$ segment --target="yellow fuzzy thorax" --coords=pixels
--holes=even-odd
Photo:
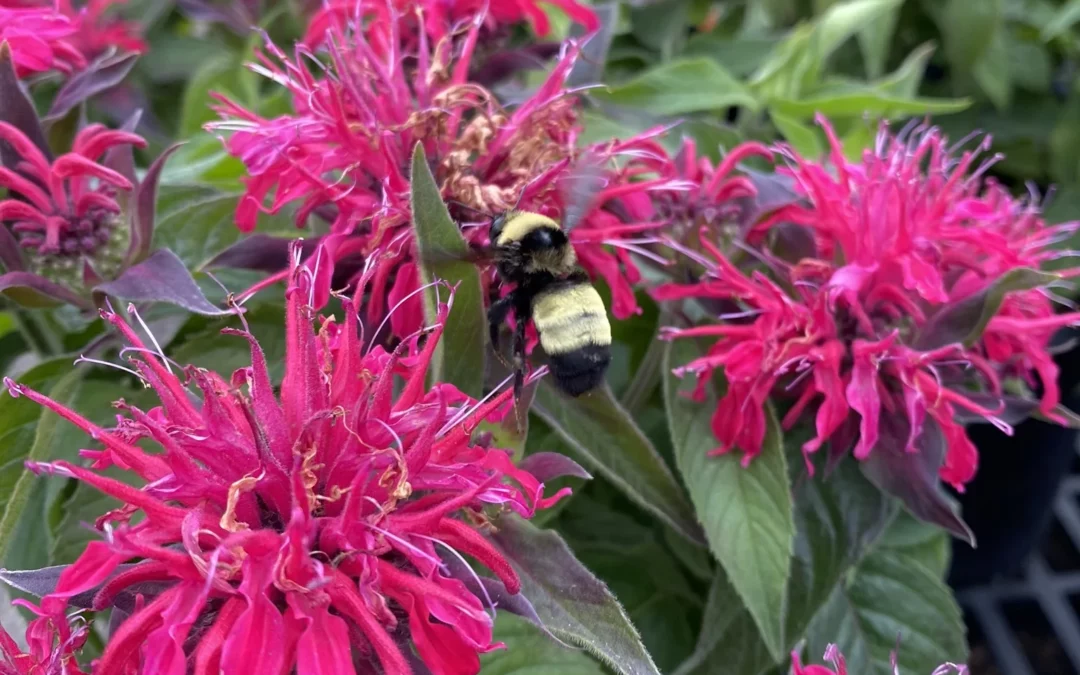
[[[541,214],[530,212],[518,211],[506,214],[503,228],[495,243],[499,246],[505,246],[512,242],[520,240],[533,230],[543,227],[555,229],[560,229],[559,223],[552,219]]]

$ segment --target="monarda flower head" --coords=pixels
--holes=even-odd
[[[848,671],[844,656],[836,644],[828,644],[823,659],[830,663],[831,667],[820,665],[811,665],[803,666],[798,651],[793,651],[791,655],[792,662],[791,675],[847,675]],[[949,663],[945,663],[935,669],[930,675],[968,675],[966,666]],[[890,659],[893,675],[900,675],[896,650],[890,654]]]
[[[1059,277],[1034,271],[1058,253],[1050,247],[1074,226],[1046,227],[1035,202],[1014,200],[1000,185],[982,178],[988,162],[971,171],[980,150],[957,153],[936,128],[917,127],[891,136],[884,127],[860,163],[847,160],[827,121],[821,120],[831,141],[830,166],[800,156],[783,146],[777,151],[786,163],[777,173],[790,177],[798,199],[750,228],[739,256],[750,263],[735,265],[703,229],[703,255],[695,258],[706,271],[697,283],[664,285],[654,289],[657,299],[703,298],[716,307],[716,323],[667,330],[668,339],[701,336],[718,338],[705,356],[678,368],[705,381],[712,371],[721,368],[729,385],[712,420],[721,453],[740,448],[747,463],[762,450],[768,399],[789,402],[784,427],[811,420],[815,434],[802,448],[809,455],[830,441],[833,461],[852,448],[876,481],[903,492],[898,463],[928,462],[942,479],[959,489],[975,475],[978,456],[962,425],[973,417],[992,422],[1007,432],[1016,416],[1002,383],[1022,383],[1043,389],[1037,407],[1044,416],[1060,421],[1057,370],[1047,349],[1054,330],[1080,320],[1080,314],[1054,314],[1049,284]]]
[[[499,592],[517,593],[521,584],[511,565],[482,534],[492,516],[505,509],[526,517],[564,497],[568,489],[546,498],[535,475],[513,464],[509,453],[472,443],[477,425],[509,407],[509,390],[477,403],[447,384],[424,384],[451,302],[438,305],[438,322],[403,340],[393,353],[376,346],[365,350],[353,302],[343,301],[345,321],[322,318],[316,331],[310,302],[316,282],[308,268],[294,262],[286,301],[286,371],[279,398],[275,395],[262,350],[246,329],[225,331],[250,342],[252,365],[227,377],[190,366],[181,373],[146,345],[115,313],[101,313],[131,344],[132,368],[160,396],[161,405],[146,411],[118,401],[124,415],[114,430],[103,429],[27,387],[8,381],[9,392],[38,401],[83,429],[105,447],[84,453],[90,469],[63,462],[30,465],[35,471],[78,478],[125,504],[97,521],[105,540],[92,542],[41,603],[46,616],[62,617],[72,597],[94,590],[92,609],[126,606],[131,613],[111,636],[95,672],[144,674],[301,673],[412,673],[415,658],[433,673],[477,673],[479,653],[495,648],[484,589],[496,581],[461,572],[466,554],[495,573]],[[140,489],[102,474],[108,466],[123,469],[144,483]],[[142,440],[159,445],[162,453],[143,451]]]
[[[66,621],[59,623],[52,617],[41,616],[29,622],[25,634],[27,649],[25,653],[10,635],[0,627],[0,675],[86,675],[85,671],[80,669],[77,659],[79,650],[83,647],[89,634],[89,628],[83,621],[70,626]],[[19,602],[32,611],[38,610],[29,603]]]
[[[228,120],[208,125],[211,130],[231,132],[225,146],[247,165],[246,192],[237,210],[237,225],[244,230],[254,229],[259,211],[275,213],[289,204],[297,205],[296,223],[302,227],[312,215],[330,220],[332,233],[324,242],[333,262],[355,255],[376,259],[376,268],[367,316],[376,321],[386,306],[387,287],[392,289],[391,305],[412,293],[419,285],[412,254],[409,170],[414,146],[421,142],[444,197],[469,240],[482,244],[488,228],[475,226],[479,214],[493,214],[516,207],[559,217],[566,206],[560,187],[572,178],[574,161],[580,156],[575,92],[565,85],[579,48],[568,43],[546,81],[512,111],[501,105],[490,91],[467,79],[485,15],[476,13],[470,22],[435,41],[422,29],[414,47],[404,40],[415,17],[384,6],[385,18],[344,29],[330,25],[322,48],[327,66],[306,46],[298,44],[293,60],[270,43],[255,69],[291,91],[295,113],[273,119],[262,118],[223,98],[218,110]],[[616,293],[615,314],[622,317],[637,310],[631,287],[638,273],[628,255],[618,252],[621,240],[654,226],[615,216],[614,207],[644,196],[654,182],[633,180],[640,168],[608,169],[593,207],[573,236],[585,269],[605,277]],[[414,324],[393,326],[398,336],[416,328]],[[617,148],[594,148],[606,161]]]
[[[146,48],[134,25],[108,16],[111,6],[117,4],[117,0],[91,0],[82,7],[76,7],[68,0],[0,0],[0,42],[7,41],[13,53],[17,72],[20,77],[50,71],[70,74],[86,67],[89,62],[111,49],[141,52]]]

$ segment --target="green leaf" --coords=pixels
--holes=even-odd
[[[821,63],[849,39],[872,23],[895,12],[898,8],[902,0],[850,0],[846,2],[838,2],[832,5],[816,20],[812,46],[815,55]]]
[[[482,396],[486,344],[485,329],[487,325],[479,273],[475,265],[462,258],[468,255],[469,247],[458,227],[451,218],[430,169],[422,145],[418,142],[413,153],[411,173],[411,202],[416,243],[424,284],[438,278],[456,287],[452,310],[447,318],[442,337],[434,354],[430,376],[435,381],[452,383],[465,393],[478,399]],[[435,322],[437,289],[431,288],[425,294],[425,308],[429,324]]]
[[[191,336],[168,353],[180,365],[193,365],[216,372],[226,377],[237,369],[251,365],[250,344],[243,338],[236,335],[221,335],[221,329],[226,326],[236,326],[235,319],[215,323],[204,331]],[[283,377],[285,356],[284,310],[281,305],[268,303],[249,308],[245,315],[251,333],[255,336],[264,352],[272,381],[276,383]]]
[[[839,93],[830,95],[817,95],[808,98],[798,99],[775,98],[769,101],[770,111],[797,119],[811,119],[815,114],[820,113],[829,117],[857,117],[867,114],[898,117],[928,114],[944,114],[958,112],[967,108],[971,103],[966,99],[944,99],[919,97],[909,98],[899,97],[871,88],[860,91]]]
[[[684,50],[685,56],[706,56],[711,58],[722,66],[733,76],[739,78],[746,78],[760,68],[780,40],[775,37],[731,37],[718,35],[714,33],[698,33],[690,37]]]
[[[1007,108],[1011,102],[1013,85],[1012,78],[1013,63],[1009,48],[1006,44],[1004,33],[999,29],[990,38],[986,47],[972,68],[972,74],[975,80],[996,108],[1001,109]]]
[[[971,72],[987,50],[1001,27],[1003,18],[1003,0],[946,0],[943,7],[935,18],[943,37],[943,46],[945,55],[952,67],[961,73]]]
[[[504,612],[498,612],[495,624],[493,642],[504,642],[507,648],[480,655],[481,671],[484,675],[542,675],[547,673],[573,675],[605,675],[605,670],[584,651],[576,651],[559,645],[539,629],[523,619]]]
[[[522,584],[521,592],[532,604],[545,627],[559,639],[582,647],[620,675],[659,675],[657,668],[642,644],[638,634],[620,605],[604,584],[579,562],[556,532],[538,529],[515,514],[498,519],[492,540],[518,573]]]
[[[789,591],[785,605],[785,644],[790,645],[800,640],[814,616],[828,600],[838,583],[843,583],[844,576],[882,536],[898,513],[898,502],[886,496],[863,476],[856,462],[849,460],[841,462],[830,475],[824,475],[824,457],[816,457],[818,468],[814,477],[806,475],[800,443],[788,442],[789,461],[795,484],[795,516],[797,532]]]
[[[702,534],[695,520],[693,511],[677,481],[653,445],[625,410],[619,405],[606,385],[578,398],[570,399],[558,392],[550,382],[543,380],[538,387],[533,409],[572,450],[583,459],[588,467],[594,468],[637,504],[657,517],[691,541],[703,542]]]
[[[850,673],[893,675],[889,660],[899,634],[899,671],[905,673],[928,673],[944,662],[965,663],[967,655],[964,623],[951,591],[936,574],[903,550],[880,546],[866,556],[857,568],[850,582],[837,587],[827,604],[815,619],[808,634],[808,655],[817,660],[830,642],[836,642],[845,656]]]
[[[668,673],[687,657],[693,649],[702,606],[701,593],[693,587],[675,558],[660,544],[655,527],[642,525],[628,514],[591,496],[591,490],[578,495],[560,516],[557,527],[582,564],[604,581],[619,600],[641,634],[646,647],[661,670]],[[671,536],[669,540],[690,548],[681,537]]]
[[[0,563],[6,560],[14,533],[24,515],[32,493],[40,491],[39,477],[24,468],[24,461],[47,461],[54,458],[54,440],[64,422],[60,416],[28,400],[5,397],[0,405],[0,448],[4,448],[5,482],[14,474],[18,475],[11,490],[3,490],[2,515],[0,519]],[[69,371],[46,391],[47,395],[61,405],[69,405],[78,394],[86,370],[68,365]],[[37,367],[21,378],[24,383],[35,389],[48,380],[44,375],[56,372],[57,361],[69,362],[69,359],[58,359]],[[29,445],[15,442],[15,434],[32,419],[36,421],[33,442]]]
[[[596,98],[610,103],[644,109],[655,115],[679,115],[693,112],[721,110],[730,106],[743,106],[756,111],[760,105],[750,90],[716,62],[705,58],[692,58],[672,61],[650,69],[626,83],[611,87],[607,91],[597,90],[593,94]]]
[[[241,179],[247,175],[246,167],[240,160],[230,155],[220,140],[213,136],[200,133],[180,146],[163,170],[159,182],[159,186],[179,186],[195,184],[203,184],[204,189],[210,186],[217,186],[224,190],[236,191],[242,188]]]
[[[915,338],[915,347],[921,350],[936,349],[950,344],[959,343],[970,346],[980,339],[989,322],[997,313],[1006,295],[1011,292],[1029,290],[1050,284],[1060,279],[1059,275],[1046,273],[1030,268],[1016,268],[1004,274],[982,291],[957,302],[944,306],[931,316]]]
[[[757,675],[779,661],[771,656],[752,617],[741,601],[739,595],[721,570],[711,585],[702,622],[702,630],[693,653],[672,675]]]
[[[1039,35],[1041,40],[1048,42],[1068,31],[1072,29],[1075,24],[1080,21],[1080,0],[1070,0],[1061,6],[1053,16],[1042,28]]]
[[[761,453],[745,468],[740,457],[735,451],[715,457],[708,454],[718,446],[709,422],[717,407],[716,393],[711,391],[704,401],[696,402],[686,398],[696,385],[691,377],[683,380],[671,374],[672,368],[690,361],[698,355],[695,343],[689,340],[676,340],[670,344],[665,360],[665,400],[677,463],[688,488],[711,549],[755,620],[772,655],[779,660],[786,646],[782,644],[782,608],[790,574],[795,527],[786,460],[779,425],[771,408],[767,412],[767,433]]]
[[[935,46],[931,43],[926,43],[911,51],[898,68],[890,74],[876,83],[874,88],[889,95],[904,99],[911,99],[917,96],[929,60],[935,50]]]
[[[879,78],[884,72],[890,49],[895,32],[901,3],[896,3],[868,21],[857,33],[857,39],[864,59],[867,78]]]
[[[824,149],[816,129],[794,118],[774,110],[770,108],[770,118],[787,141],[799,154],[809,158],[818,158],[824,154]]]

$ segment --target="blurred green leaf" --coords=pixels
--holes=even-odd
[[[180,147],[165,166],[159,182],[160,188],[196,184],[203,184],[207,186],[216,186],[225,191],[234,191],[242,189],[241,178],[247,175],[245,166],[240,160],[228,154],[221,140],[207,134],[199,134]]]
[[[794,118],[777,111],[770,109],[770,118],[788,143],[800,154],[808,158],[820,158],[824,152],[824,147],[820,139],[818,131],[814,128]]]
[[[187,338],[170,351],[169,356],[182,365],[193,365],[217,372],[226,378],[237,369],[251,365],[250,345],[244,338],[234,335],[221,335],[221,329],[227,326],[236,326],[236,321],[217,321],[205,330]],[[245,315],[250,331],[258,341],[265,354],[272,381],[279,383],[284,374],[285,348],[285,319],[283,306],[268,303],[249,307]]]
[[[154,248],[170,248],[191,270],[198,270],[220,253],[240,240],[244,235],[235,224],[235,212],[241,194],[223,192],[204,186],[167,186],[159,189],[158,213],[154,233]],[[262,214],[257,232],[282,236],[295,236],[300,234],[286,212],[275,215]]]
[[[884,73],[903,0],[886,9],[872,18],[857,32],[857,38],[864,62],[867,77],[872,79],[881,77]]]
[[[690,37],[684,50],[685,56],[706,56],[711,58],[728,71],[733,77],[744,78],[755,72],[761,66],[780,40],[775,37],[731,37],[710,33],[699,33]]]
[[[550,530],[541,530],[516,515],[510,514],[499,519],[491,539],[518,573],[522,586],[521,593],[531,602],[544,626],[556,637],[582,647],[620,675],[660,675],[623,609],[605,585],[578,561],[557,533]]]
[[[1013,85],[1012,76],[1014,66],[1008,47],[1006,46],[1004,34],[999,30],[993,34],[981,55],[972,67],[972,74],[981,89],[998,109],[1007,108],[1011,102]]]
[[[849,0],[832,4],[814,23],[815,28],[811,43],[811,52],[821,64],[846,41],[878,20],[895,12],[903,0]]]
[[[946,57],[953,68],[962,73],[968,73],[972,71],[997,37],[1003,21],[1003,0],[946,0],[940,11],[935,17],[943,38],[943,47]]]
[[[630,15],[632,33],[638,42],[661,54],[661,59],[667,60],[680,51],[688,30],[689,0],[662,0],[635,7],[631,2]]]
[[[540,675],[544,673],[572,675],[605,675],[605,670],[584,651],[561,646],[535,626],[525,620],[503,611],[497,614],[492,642],[506,643],[506,648],[480,655],[481,670],[484,675]]]
[[[829,95],[818,95],[797,100],[791,99],[775,98],[769,101],[770,110],[794,119],[812,119],[815,114],[820,113],[828,117],[855,117],[870,114],[887,117],[892,116],[903,117],[930,114],[944,114],[961,111],[969,106],[970,102],[964,99],[901,98],[868,88],[864,91]]]
[[[883,675],[893,675],[889,659],[899,635],[899,672],[927,673],[946,661],[966,663],[965,630],[960,611],[949,588],[909,550],[881,546],[870,552],[859,565],[849,583],[837,587],[827,604],[815,619],[808,633],[808,653],[814,657],[824,652],[826,644],[836,642],[845,656],[850,672]]]
[[[924,43],[910,52],[898,68],[887,76],[875,82],[875,88],[890,95],[904,99],[911,99],[917,96],[928,63],[935,50],[935,46],[931,43]]]
[[[24,516],[33,492],[39,491],[41,478],[24,468],[24,461],[42,462],[58,458],[54,443],[62,426],[68,424],[58,415],[27,399],[4,396],[0,401],[0,446],[3,453],[3,464],[6,468],[2,479],[12,487],[2,491],[2,515],[0,519],[0,563],[6,564],[8,552],[14,540],[14,534]],[[28,372],[20,379],[23,384],[42,392],[62,405],[70,405],[77,397],[86,369],[70,367],[70,359],[64,358],[44,363]],[[17,442],[17,436],[24,436],[32,423],[34,432],[32,443]],[[50,382],[64,365],[67,372],[49,387],[41,386]]]
[[[704,542],[693,511],[677,481],[653,445],[633,420],[614,398],[610,389],[606,385],[578,398],[570,399],[556,391],[547,380],[542,380],[532,409],[583,459],[587,468],[594,468],[637,504],[662,520],[691,541]]]
[[[592,94],[600,100],[620,105],[642,108],[656,115],[677,115],[699,111],[714,111],[733,106],[743,106],[754,110],[758,109],[758,102],[749,89],[718,64],[706,58],[693,58],[673,61],[650,69],[626,83],[611,87],[606,91],[598,90]]]
[[[476,399],[482,398],[487,341],[484,302],[478,269],[473,263],[459,258],[469,255],[469,247],[457,226],[451,219],[429,166],[421,144],[417,143],[413,153],[411,174],[413,223],[423,284],[440,278],[456,289],[453,298],[453,307],[446,320],[442,336],[433,357],[430,377],[432,381],[453,383],[460,390]],[[438,293],[446,293],[445,289],[430,288],[425,294],[425,310],[429,325],[436,321],[436,298]]]
[[[1069,0],[1063,4],[1046,24],[1042,26],[1039,36],[1042,41],[1047,42],[1072,29],[1075,24],[1080,21],[1080,0]]]
[[[712,432],[711,419],[717,407],[717,394],[711,391],[702,402],[688,399],[696,384],[693,378],[680,379],[670,373],[675,367],[687,363],[700,354],[692,340],[677,340],[670,343],[665,361],[665,400],[677,462],[707,536],[712,551],[753,616],[773,657],[780,660],[786,646],[782,644],[784,598],[791,572],[792,549],[795,533],[792,500],[780,427],[770,407],[767,413],[767,429],[763,450],[745,467],[738,453],[710,456],[718,443]]]

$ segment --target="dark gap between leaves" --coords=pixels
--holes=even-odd
[[[1058,519],[1054,518],[1050,526],[1049,531],[1043,541],[1041,552],[1048,566],[1055,572],[1061,572],[1080,571],[1080,551]]]

